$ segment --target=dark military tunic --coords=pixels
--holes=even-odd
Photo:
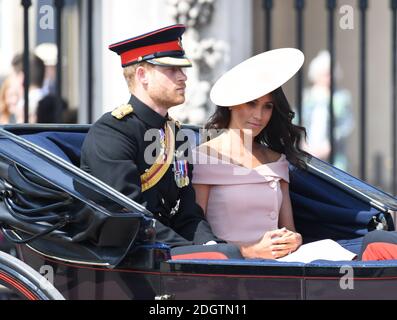
[[[168,119],[163,117],[132,95],[130,103],[133,107],[133,112],[120,119],[116,119],[110,112],[106,114],[94,124],[88,133],[82,148],[81,168],[147,208],[156,217],[156,240],[174,246],[198,244],[203,244],[213,240],[220,242],[213,234],[200,206],[196,204],[194,190],[191,184],[183,188],[178,188],[174,178],[173,163],[169,168],[161,180],[152,188],[142,193],[140,177],[152,166],[145,162],[145,151],[148,146],[152,146],[155,140],[145,141],[145,133],[151,129],[163,129]],[[189,177],[191,182],[193,166],[189,164]],[[183,143],[176,141],[175,150]],[[176,128],[175,137],[180,129]],[[179,210],[177,204],[180,199]]]

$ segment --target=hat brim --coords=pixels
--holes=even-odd
[[[211,91],[210,96],[213,103],[219,106],[228,107],[240,105],[255,100],[272,92],[283,85],[297,73],[304,63],[304,55],[300,50],[292,48],[283,48],[265,52],[251,58],[241,63],[226,73],[216,82]]]
[[[191,62],[187,57],[183,56],[184,57],[165,57],[155,58],[145,61],[154,65],[163,66],[167,66],[186,67],[192,67],[192,63]]]

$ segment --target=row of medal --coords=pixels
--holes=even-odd
[[[190,181],[188,174],[188,164],[187,160],[175,160],[174,165],[174,171],[175,181],[177,185],[179,188],[183,188],[189,185]]]
[[[187,160],[175,160],[174,163],[174,173],[175,181],[177,185],[179,188],[183,188],[189,185],[190,181],[188,174],[188,164]],[[163,129],[160,129],[159,132],[160,132],[160,136],[161,152],[163,155],[163,160],[165,161],[167,160],[166,147],[166,140],[165,133]],[[178,157],[178,155],[176,151],[175,153],[175,159],[179,158]]]

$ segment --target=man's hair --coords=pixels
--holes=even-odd
[[[145,62],[141,62],[141,63],[134,64],[130,66],[128,66],[123,69],[123,73],[129,89],[131,93],[134,89],[135,81],[135,76],[137,68],[141,66],[147,69],[148,68],[152,68],[153,66],[149,63]]]
[[[36,86],[40,88],[43,86],[45,75],[45,65],[42,59],[41,59],[37,56],[33,54],[32,53],[29,57],[30,66],[29,71],[30,69],[30,84]],[[23,62],[24,58],[23,54],[18,54],[13,58],[12,62],[12,66],[17,74],[24,71],[24,67]]]

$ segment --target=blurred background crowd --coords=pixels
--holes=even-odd
[[[61,119],[57,119],[57,100],[55,87],[56,85],[55,71],[57,52],[57,48],[54,44],[48,43],[37,46],[35,53],[30,54],[29,59],[30,78],[29,93],[29,123],[55,123],[59,122],[66,123],[77,123],[77,117],[76,113],[68,109],[68,105],[66,100],[62,99]],[[7,74],[0,87],[0,124],[20,124],[25,122],[24,115],[25,110],[24,93],[24,67],[22,54],[16,54],[13,58],[11,64],[11,72]]]

